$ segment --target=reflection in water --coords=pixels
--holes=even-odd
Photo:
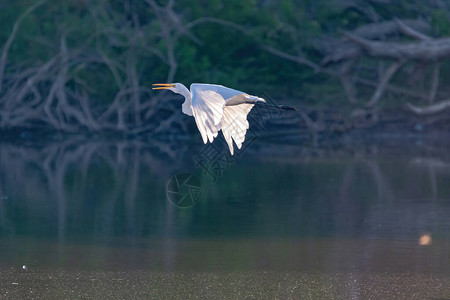
[[[390,154],[322,154],[316,149],[309,151],[297,146],[297,154],[290,157],[265,157],[249,154],[238,160],[215,183],[197,167],[193,158],[186,149],[136,141],[111,143],[104,142],[25,145],[3,144],[0,148],[0,266],[32,264],[45,268],[142,268],[170,270],[180,269],[221,270],[235,269],[304,270],[330,272],[362,270],[367,271],[417,271],[450,274],[450,268],[446,263],[450,250],[450,198],[448,188],[450,166],[442,162],[437,166],[435,160],[418,159],[414,156]],[[188,209],[177,208],[166,199],[166,189],[169,179],[180,172],[194,173],[199,178],[202,190],[200,201]]]
[[[0,150],[2,207],[1,228],[2,233],[44,233],[51,234],[57,232],[58,237],[63,238],[67,231],[79,230],[80,223],[95,225],[105,229],[113,224],[106,220],[111,220],[123,213],[127,222],[134,222],[135,205],[140,181],[159,186],[174,171],[170,169],[172,157],[158,158],[151,149],[140,143],[119,143],[115,144],[101,143],[77,144],[69,143],[47,145],[40,147],[23,147],[3,144]],[[153,201],[154,194],[149,194],[148,201]],[[75,221],[72,228],[66,228],[71,221]],[[97,210],[98,216],[93,215],[92,209]],[[94,216],[94,220],[88,219]]]

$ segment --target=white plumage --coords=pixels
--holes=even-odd
[[[225,101],[221,95],[213,91],[205,90],[198,90],[194,89],[193,93],[191,106],[196,123],[205,144],[208,139],[211,143],[217,135],[221,128],[221,123],[223,116],[225,104]]]
[[[177,83],[173,84],[155,84],[153,89],[168,89],[185,97],[185,101],[182,106],[182,112],[190,116],[194,116],[196,124],[202,137],[204,143],[211,142],[217,137],[219,131],[221,130],[228,145],[231,154],[234,154],[233,140],[239,150],[242,147],[249,124],[247,120],[247,116],[256,102],[265,102],[265,100],[259,97],[246,94],[246,93],[219,85],[207,84],[192,84],[189,91],[183,84]]]
[[[253,104],[241,104],[234,106],[227,106],[225,107],[221,126],[222,132],[227,143],[231,154],[234,154],[233,144],[232,139],[240,150],[244,141],[246,133],[249,127],[249,124],[247,120],[247,116],[253,107]]]

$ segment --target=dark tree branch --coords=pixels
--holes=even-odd
[[[395,23],[396,22],[400,29],[404,34],[420,40],[427,41],[431,40],[432,39],[428,36],[416,30],[409,26],[404,22],[398,19],[395,19]]]
[[[348,32],[344,32],[344,34],[348,39],[361,46],[370,56],[384,58],[403,59],[407,59],[421,61],[429,61],[434,62],[450,57],[450,38],[445,38],[422,41],[417,42],[403,43],[405,44],[390,42],[370,41]]]
[[[291,55],[284,52],[276,49],[269,46],[262,46],[263,49],[270,53],[275,55],[295,62],[300,64],[305,65],[313,69],[317,72],[320,70],[320,66],[309,60],[303,57]]]
[[[392,77],[403,64],[406,61],[401,59],[393,63],[388,69],[385,73],[373,95],[370,100],[367,104],[368,107],[371,107],[375,105],[378,101],[382,95],[386,87],[386,86]]]
[[[433,73],[431,81],[431,86],[428,101],[430,104],[434,102],[436,95],[439,83],[439,79],[440,63],[435,63],[433,69]]]
[[[418,115],[429,115],[439,113],[450,108],[450,100],[446,100],[435,104],[424,107],[418,107],[410,103],[407,103],[406,106],[410,111]]]

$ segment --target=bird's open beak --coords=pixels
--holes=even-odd
[[[176,84],[169,84],[166,83],[162,84],[152,84],[153,86],[152,90],[163,89],[168,89],[176,86],[174,85]]]

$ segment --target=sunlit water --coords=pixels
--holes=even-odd
[[[298,145],[284,146],[254,144],[231,159],[224,148],[192,148],[182,145],[169,146],[164,143],[132,142],[73,142],[37,144],[1,144],[0,152],[0,270],[19,269],[26,265],[26,271],[116,271],[139,270],[161,272],[184,271],[227,272],[280,271],[313,274],[359,273],[364,274],[421,274],[450,277],[450,157],[445,152],[423,147],[391,147],[386,149],[382,147],[323,149]],[[174,184],[176,174],[178,180],[191,176],[188,186]]]

